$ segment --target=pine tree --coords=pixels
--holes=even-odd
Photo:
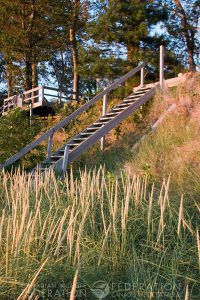
[[[104,6],[100,8],[102,12],[98,20],[96,28],[96,33],[94,30],[94,39],[99,41],[103,40],[109,43],[116,42],[126,47],[127,53],[127,60],[129,66],[134,66],[141,58],[141,52],[139,51],[141,47],[143,42],[149,34],[149,32],[153,26],[159,22],[165,16],[163,8],[160,4],[160,0],[153,1],[127,0],[123,1],[117,0],[112,0],[108,1],[104,1]],[[100,26],[102,28],[101,32],[97,31]]]
[[[200,0],[192,0],[189,2],[185,1],[173,0],[164,0],[162,4],[166,6],[168,13],[169,17],[167,23],[166,21],[166,25],[169,35],[169,41],[171,45],[176,51],[176,53],[182,55],[182,60],[183,58],[191,71],[195,71],[196,67],[196,62],[194,61],[198,59],[198,51],[200,44],[199,40],[197,36],[198,32],[200,12]]]
[[[79,89],[80,73],[79,75],[80,62],[79,51],[81,38],[83,43],[83,36],[85,33],[86,24],[88,20],[89,16],[89,1],[87,0],[72,0],[68,2],[70,2],[71,14],[69,29],[69,38],[72,51],[73,69],[73,99],[79,99]]]
[[[39,62],[49,60],[52,52],[62,46],[63,42],[62,42],[63,33],[61,29],[60,15],[65,7],[65,16],[67,10],[69,13],[69,6],[67,5],[67,1],[61,0],[57,1],[53,0],[45,0],[15,1],[5,0],[0,2],[0,50],[2,53],[6,62],[7,68],[7,83],[9,90],[9,84],[12,80],[11,70],[13,62],[16,62],[24,66],[23,75],[24,73],[24,85],[26,90],[30,89],[37,84],[38,78],[37,74],[38,74],[37,66]]]

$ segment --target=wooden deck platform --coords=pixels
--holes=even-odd
[[[26,91],[19,95],[15,95],[11,97],[4,99],[3,105],[0,109],[0,115],[5,115],[10,111],[16,108],[21,108],[24,110],[30,111],[31,110],[33,114],[40,114],[44,115],[46,110],[46,112],[51,114],[53,108],[52,108],[55,103],[60,103],[65,102],[72,99],[73,93],[72,91],[68,91],[67,93],[55,88],[44,86],[40,86],[27,91]]]
[[[188,73],[187,72],[186,74],[176,77],[169,79],[164,80],[164,88],[169,88],[177,86],[183,83],[184,83],[185,80],[187,80]],[[145,88],[150,88],[155,86],[159,84],[159,82],[154,82],[156,83],[144,84]],[[140,86],[133,88],[133,91],[136,91],[142,87]]]

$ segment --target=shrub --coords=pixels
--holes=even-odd
[[[12,111],[7,115],[0,117],[0,146],[1,144],[0,153],[0,163],[1,163],[14,154],[20,150],[32,141],[36,135],[41,129],[41,123],[37,120],[33,120],[31,127],[30,125],[30,121],[28,116],[26,112],[17,109]]]

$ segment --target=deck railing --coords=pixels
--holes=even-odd
[[[74,100],[73,94],[77,94],[71,91],[65,91],[61,89],[45,86],[39,86],[27,91],[26,91],[19,95],[15,95],[4,99],[4,103],[2,107],[0,109],[0,114],[2,114],[6,113],[12,109],[16,107],[22,107],[27,106],[29,110],[29,106],[30,104],[32,108],[34,108],[34,104],[37,103],[41,102],[41,106],[46,105],[57,102],[59,103],[69,101],[73,99]],[[78,100],[80,99],[75,99]]]

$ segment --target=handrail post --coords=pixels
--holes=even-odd
[[[66,145],[64,151],[64,153],[62,165],[62,174],[64,174],[66,172],[67,168],[69,153],[69,146]]]
[[[44,99],[44,86],[42,86],[41,91],[42,91],[41,94],[41,99],[42,97],[41,101],[45,100]]]
[[[140,86],[142,89],[144,86],[144,68],[141,68],[141,73]]]
[[[29,108],[30,108],[30,127],[32,125],[32,116],[33,116],[33,104],[31,100],[29,105]],[[32,100],[32,99],[31,99]]]
[[[34,96],[35,94],[33,90],[31,93],[31,97],[32,105],[34,105]]]
[[[160,86],[162,90],[164,87],[164,47],[162,44],[160,47],[160,72],[159,70],[160,76]]]
[[[49,137],[48,142],[47,148],[46,159],[49,160],[51,156],[51,151],[53,142],[54,130]]]
[[[107,109],[107,104],[108,96],[107,94],[103,96],[103,103],[102,116],[106,115]],[[102,151],[104,150],[105,142],[105,137],[106,136],[102,137],[100,143],[101,143],[101,147],[100,145],[101,148],[101,152]]]
[[[58,103],[60,106],[62,99],[61,101],[62,97],[62,94],[60,93],[62,93],[60,89],[59,88],[58,95]]]

